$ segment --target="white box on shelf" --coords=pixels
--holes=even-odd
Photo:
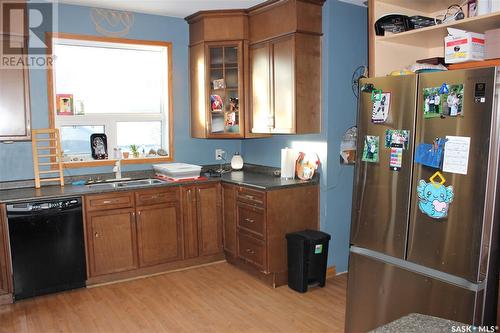
[[[484,34],[469,32],[465,32],[445,37],[445,63],[457,63],[469,61],[479,61],[484,60],[485,52],[485,38]]]
[[[491,30],[487,30],[485,33],[485,40],[486,44],[485,51],[485,59],[495,59],[500,58],[500,29],[495,29]]]
[[[159,164],[153,165],[153,168],[157,174],[176,180],[196,178],[200,177],[202,167],[197,165],[193,165],[184,163],[168,163],[164,164]]]

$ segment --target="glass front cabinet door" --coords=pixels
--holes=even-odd
[[[244,106],[243,95],[243,42],[218,42],[218,43],[205,43],[206,67],[207,70],[206,75],[207,80],[206,85],[206,101],[207,105],[206,110],[207,126],[207,136],[214,138],[218,137],[223,138],[239,138],[244,136],[243,119]]]

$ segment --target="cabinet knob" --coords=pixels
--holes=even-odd
[[[99,235],[96,231],[95,234],[95,238],[99,238]]]
[[[249,248],[248,247],[245,251],[250,254],[255,254],[255,251]]]
[[[249,223],[253,223],[256,221],[254,220],[249,218],[245,218],[245,221]]]

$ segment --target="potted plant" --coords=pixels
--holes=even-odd
[[[132,154],[134,158],[138,158],[139,156],[139,149],[137,145],[133,144],[131,146],[130,144],[130,149]]]

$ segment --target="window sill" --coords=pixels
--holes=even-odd
[[[107,159],[105,160],[95,160],[85,161],[67,162],[63,162],[63,167],[68,169],[81,168],[95,167],[108,166],[114,166],[117,160],[113,159]],[[173,162],[173,157],[148,157],[144,158],[135,158],[121,159],[121,165],[144,164],[160,163],[169,162]]]

